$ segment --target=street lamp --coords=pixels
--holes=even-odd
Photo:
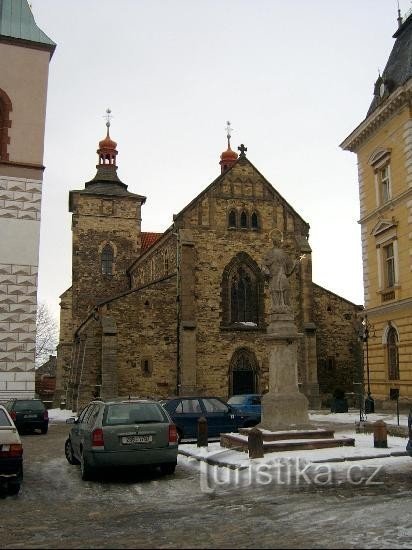
[[[370,330],[374,330],[373,325],[369,323],[366,313],[362,321],[363,331],[362,339],[366,346],[366,358],[367,380],[367,397],[365,400],[365,412],[366,414],[374,412],[374,401],[371,395],[370,382],[369,360],[369,356],[368,343],[370,334]]]

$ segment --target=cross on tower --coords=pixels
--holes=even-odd
[[[245,154],[247,150],[247,147],[244,146],[244,144],[241,144],[238,148],[239,152],[240,150],[240,155],[241,157],[245,157]]]
[[[106,125],[108,129],[110,126],[110,120],[112,119],[111,110],[112,109],[108,108],[106,110],[106,115],[105,113],[104,118],[106,118]]]

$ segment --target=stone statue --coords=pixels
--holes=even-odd
[[[281,312],[291,312],[290,291],[290,286],[289,279],[302,256],[297,259],[293,259],[290,253],[286,252],[281,246],[284,242],[281,230],[273,230],[272,237],[273,247],[264,255],[262,270],[269,282],[269,286],[272,302],[272,313]]]

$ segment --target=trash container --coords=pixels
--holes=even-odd
[[[367,414],[374,413],[374,399],[370,396],[368,396],[365,400],[365,413]]]

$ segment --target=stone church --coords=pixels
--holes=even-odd
[[[262,392],[268,389],[268,351],[265,339],[270,298],[262,267],[263,257],[270,246],[273,230],[280,230],[290,255],[302,258],[290,279],[291,300],[301,336],[298,355],[298,372],[300,387],[312,407],[319,406],[337,387],[350,392],[362,376],[359,343],[359,306],[313,283],[308,224],[265,178],[246,156],[247,147],[239,146],[239,154],[231,149],[229,130],[227,150],[220,155],[220,175],[178,213],[164,233],[141,232],[142,211],[147,197],[131,192],[117,175],[117,144],[110,138],[108,121],[106,138],[99,142],[97,173],[84,187],[69,193],[69,209],[72,214],[72,286],[61,295],[61,318],[57,362],[56,405],[65,402],[67,407],[77,410],[94,397],[133,396],[163,397],[178,394],[208,394],[226,398],[232,394]]]

